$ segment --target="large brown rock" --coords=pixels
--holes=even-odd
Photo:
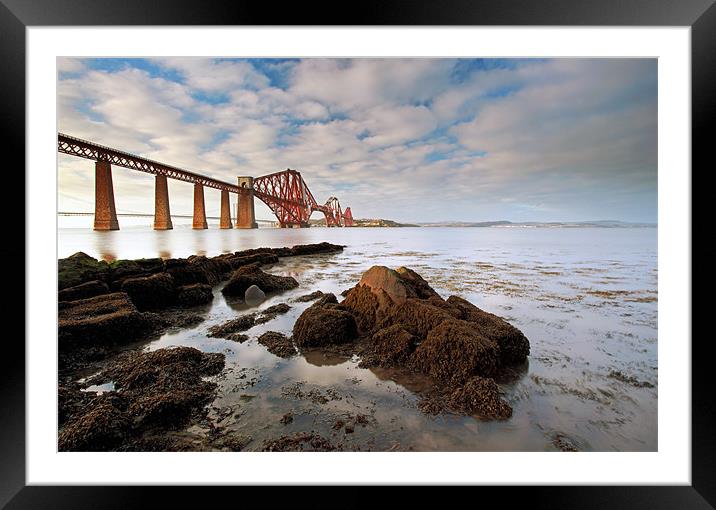
[[[58,317],[58,335],[60,348],[100,345],[107,345],[129,343],[153,331],[161,326],[161,321],[155,314],[139,312],[126,293],[112,293],[81,300],[60,303]]]
[[[335,295],[329,293],[325,295],[301,314],[295,323],[293,329],[293,337],[296,344],[300,347],[314,347],[345,343],[355,339],[357,335],[357,329],[353,315],[338,305]]]
[[[121,290],[129,295],[132,301],[140,311],[153,310],[164,308],[173,305],[176,300],[176,292],[174,278],[166,273],[158,273],[147,277],[140,277],[127,279],[122,283]]]
[[[511,364],[523,362],[530,353],[530,345],[528,340],[521,331],[508,323],[503,319],[493,314],[482,310],[466,300],[456,296],[450,296],[446,302],[460,311],[460,318],[473,324],[482,336],[494,340],[500,349],[500,358],[502,363]]]
[[[395,313],[397,307],[401,307],[410,301],[433,299],[442,301],[437,292],[432,289],[422,277],[410,269],[403,267],[393,270],[383,266],[373,266],[363,274],[358,284],[348,292],[342,304],[354,314],[361,334],[367,334],[375,331],[386,317]],[[381,326],[389,325],[396,322],[389,322]],[[422,331],[423,336],[428,331]]]
[[[298,282],[292,277],[285,277],[266,273],[260,269],[259,264],[251,264],[237,269],[222,290],[222,293],[227,296],[244,296],[246,289],[253,285],[257,285],[265,293],[288,290],[298,287]]]
[[[464,383],[473,376],[489,377],[495,373],[499,362],[499,348],[495,342],[479,335],[471,324],[460,320],[450,319],[442,322],[431,330],[424,341],[420,343],[410,359],[413,367],[441,381],[454,385]]]

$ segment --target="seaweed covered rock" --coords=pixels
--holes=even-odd
[[[109,279],[112,281],[112,290],[119,290],[123,281],[129,278],[135,277],[146,276],[164,271],[164,261],[160,258],[145,258],[141,259],[128,260],[124,259],[116,260],[109,264]]]
[[[180,428],[192,419],[198,417],[205,405],[214,398],[216,383],[204,380],[202,376],[217,375],[224,367],[224,355],[219,353],[203,353],[194,348],[180,347],[149,352],[131,353],[122,357],[114,364],[94,377],[98,380],[113,380],[118,391],[96,396],[84,406],[81,411],[73,410],[72,417],[61,426],[59,437],[59,450],[99,451],[116,449],[124,443],[148,430]]]
[[[273,305],[261,311],[256,319],[256,324],[262,324],[270,321],[274,319],[279,315],[287,313],[291,308],[288,304],[284,303],[278,303],[280,304]]]
[[[58,301],[74,301],[80,299],[84,299],[100,295],[109,293],[109,287],[105,282],[98,280],[93,280],[75,286],[66,288],[58,292]]]
[[[439,294],[416,272],[408,268],[402,266],[396,269],[396,271],[400,277],[404,285],[410,288],[412,293],[420,299],[429,299],[433,297],[439,297]]]
[[[117,446],[126,440],[131,430],[131,422],[126,413],[122,411],[123,403],[121,397],[100,395],[88,405],[86,411],[64,425],[60,430],[58,437],[58,450],[63,451],[107,451]]]
[[[360,334],[368,334],[375,330],[380,317],[382,317],[382,312],[381,303],[378,296],[372,291],[370,287],[363,285],[357,285],[348,292],[341,304],[352,313],[355,319]]]
[[[287,358],[295,355],[296,353],[295,349],[290,338],[281,333],[273,331],[269,331],[258,337],[258,343],[265,346],[270,353],[282,358]]]
[[[357,335],[357,330],[355,320],[352,314],[338,305],[335,295],[330,293],[325,295],[301,314],[295,323],[293,329],[293,339],[299,347],[313,347],[344,343],[353,340]]]
[[[113,293],[75,301],[60,303],[58,317],[58,335],[60,348],[73,347],[89,347],[97,344],[106,345],[128,343],[137,339],[155,330],[164,323],[154,314],[140,312],[132,302],[126,293]]]
[[[499,362],[499,349],[495,342],[482,336],[467,322],[453,319],[444,321],[430,331],[427,337],[417,348],[411,358],[412,366],[422,372],[427,374],[440,381],[454,385],[463,383],[474,376],[490,376],[494,374]]]
[[[470,379],[462,386],[453,391],[448,400],[449,406],[456,411],[465,414],[476,414],[485,419],[505,419],[511,417],[512,413],[512,409],[509,404],[500,397],[497,383],[493,379],[476,376]]]
[[[165,273],[171,276],[176,286],[184,286],[198,283],[209,284],[211,279],[201,264],[192,264],[188,259],[167,259],[165,262]]]
[[[272,292],[289,290],[298,287],[298,282],[292,277],[285,277],[266,273],[260,269],[259,264],[252,264],[238,268],[233,274],[222,290],[222,293],[227,296],[240,296],[243,298],[247,289],[253,285],[257,286],[265,292]]]
[[[58,289],[61,290],[69,287],[73,287],[89,281],[97,280],[106,281],[109,270],[108,264],[104,261],[100,261],[82,252],[78,252],[68,257],[58,260]]]
[[[391,325],[398,324],[421,340],[426,338],[431,330],[435,328],[443,322],[447,320],[455,319],[456,312],[448,310],[441,306],[437,306],[436,302],[411,298],[404,303],[391,308],[384,313],[378,327],[383,328]]]
[[[412,353],[415,348],[416,338],[400,325],[396,324],[380,330],[373,334],[368,345],[364,349],[360,366],[365,367],[389,367],[405,365],[409,360]]]
[[[230,320],[218,325],[213,326],[208,329],[207,336],[211,337],[230,338],[233,334],[247,330],[254,326],[256,323],[256,314],[246,314],[238,317],[238,318]]]
[[[176,301],[180,306],[187,307],[197,306],[209,303],[213,300],[213,295],[211,286],[206,284],[193,284],[191,285],[183,286],[177,289]]]
[[[153,310],[167,307],[174,304],[176,299],[176,292],[174,278],[166,273],[158,273],[147,277],[140,277],[127,279],[122,283],[121,290],[129,295],[132,301],[140,311]]]
[[[466,300],[456,296],[450,296],[446,302],[460,311],[460,318],[475,325],[482,336],[494,340],[500,349],[500,358],[502,363],[511,364],[523,362],[530,353],[530,343],[521,331],[508,323],[503,319],[493,314],[484,311]]]
[[[293,299],[293,302],[306,302],[313,301],[325,295],[324,294],[323,292],[319,290],[313,292],[308,294],[302,295]]]
[[[327,242],[318,243],[303,245],[296,245],[290,248],[288,255],[278,255],[281,256],[297,256],[339,252],[343,250],[344,246],[332,244]]]

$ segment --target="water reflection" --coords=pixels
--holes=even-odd
[[[117,254],[115,231],[98,231],[93,238],[94,242],[94,248],[99,256],[98,258],[107,262],[112,262],[117,259],[116,252]]]

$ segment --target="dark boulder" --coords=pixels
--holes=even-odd
[[[176,300],[176,292],[174,278],[166,273],[159,273],[145,277],[129,278],[122,283],[121,290],[129,295],[132,301],[140,311],[161,309],[173,305]]]
[[[207,304],[213,300],[212,286],[205,284],[193,284],[178,288],[177,291],[176,301],[180,306],[189,307]]]
[[[109,264],[109,279],[112,281],[112,290],[119,290],[123,281],[129,278],[143,276],[147,276],[164,271],[164,261],[160,258],[150,258],[148,259],[140,259],[130,260],[122,259],[114,261]]]
[[[73,287],[89,281],[99,280],[106,281],[109,270],[109,266],[106,262],[97,260],[82,252],[78,252],[66,258],[58,260],[58,289],[61,290],[69,287]]]
[[[176,286],[183,286],[197,283],[210,284],[210,278],[201,264],[193,264],[186,259],[167,259],[165,262],[165,272],[173,278]]]
[[[304,245],[296,245],[291,248],[288,255],[278,255],[281,256],[296,256],[329,253],[334,253],[342,251],[344,247],[341,245],[337,245],[326,242]]]
[[[66,288],[58,292],[58,301],[74,301],[80,299],[84,299],[100,295],[109,293],[109,288],[106,283],[98,280],[94,280],[75,286]]]
[[[243,298],[245,292],[250,286],[255,285],[267,293],[292,289],[298,287],[298,282],[292,277],[286,277],[274,275],[266,273],[260,269],[258,264],[251,264],[237,269],[222,290],[222,293],[227,296],[239,296]]]
[[[260,250],[252,253],[238,252],[227,257],[227,259],[233,271],[241,267],[253,264],[263,265],[272,264],[278,262],[279,258],[276,254],[266,251]]]
[[[353,315],[338,305],[335,296],[329,293],[324,296],[302,313],[294,324],[293,331],[293,337],[296,344],[300,347],[315,347],[349,342],[357,337],[357,329]]]

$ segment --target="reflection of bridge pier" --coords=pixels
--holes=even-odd
[[[112,165],[155,175],[155,199],[154,230],[169,230],[173,228],[169,203],[168,178],[179,180],[194,184],[194,206],[192,226],[196,229],[208,229],[203,188],[207,186],[221,191],[221,204],[220,229],[232,228],[230,201],[229,193],[236,193],[238,197],[235,228],[252,229],[258,228],[255,212],[254,197],[258,198],[268,206],[276,217],[281,228],[308,228],[311,214],[320,210],[325,216],[327,226],[353,226],[350,208],[342,211],[337,198],[332,196],[323,206],[317,203],[300,172],[289,169],[255,178],[247,176],[239,177],[236,185],[84,140],[58,133],[58,152],[95,161],[95,197],[94,230],[119,230],[115,205],[112,178]]]

